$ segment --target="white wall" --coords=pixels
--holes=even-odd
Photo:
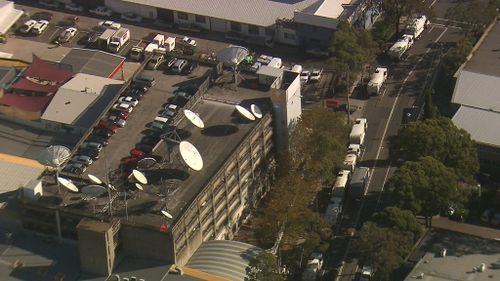
[[[275,40],[278,42],[289,45],[298,46],[299,42],[297,34],[295,30],[284,27],[277,27],[276,29],[275,36]],[[285,33],[293,35],[294,37],[293,39],[285,38]]]
[[[301,94],[300,79],[300,75],[297,74],[295,79],[290,85],[286,91],[287,99],[287,110],[286,115],[287,123],[288,127],[292,126],[300,117],[302,112],[301,103]]]
[[[132,12],[141,16],[144,18],[156,19],[157,17],[157,9],[154,7],[132,3],[125,2],[120,0],[105,0],[105,6],[118,13]]]
[[[188,12],[188,18],[187,20],[181,19],[178,16],[179,12],[175,11],[174,12],[174,22],[178,24],[195,24],[200,27],[208,30],[210,29],[210,19],[209,17],[205,17],[206,20],[204,24],[196,21],[196,15],[194,14],[189,14]]]
[[[210,28],[212,31],[221,32],[226,32],[228,23],[226,22],[228,21],[220,19],[214,18],[210,18]]]

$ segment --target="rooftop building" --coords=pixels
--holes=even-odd
[[[1,33],[5,34],[18,19],[22,16],[24,12],[21,10],[15,9],[13,1],[10,1],[0,0],[0,13],[3,17],[0,17],[0,33]]]
[[[59,64],[70,66],[72,71],[76,73],[80,73],[103,77],[106,78],[113,78],[122,70],[125,58],[121,56],[97,50],[73,48],[64,57]]]

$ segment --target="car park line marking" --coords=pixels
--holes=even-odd
[[[429,8],[433,8],[431,7],[439,0],[434,0],[429,6]]]

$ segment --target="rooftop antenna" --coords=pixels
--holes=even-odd
[[[104,183],[101,179],[94,175],[90,174],[87,175],[91,182],[98,186],[105,184],[108,190],[109,209],[109,213],[111,218],[113,216],[112,211],[112,201],[111,191],[117,191],[115,187],[108,182],[106,183]]]
[[[57,171],[55,176],[59,193],[60,182],[58,181],[60,168],[71,156],[71,150],[65,146],[59,145],[53,145],[44,149],[38,156],[38,162],[44,165],[52,167]]]
[[[217,60],[221,62],[225,65],[230,67],[233,71],[234,77],[234,81],[235,85],[238,85],[238,76],[240,77],[238,70],[238,66],[245,58],[249,53],[248,49],[241,46],[230,45],[230,46],[225,48],[221,50],[217,53]]]
[[[248,120],[253,121],[255,120],[255,117],[250,111],[243,107],[239,105],[235,105],[235,109],[241,114],[241,116]]]
[[[193,146],[190,142],[184,141],[182,141],[179,145],[179,149],[181,157],[183,161],[187,166],[195,171],[200,171],[203,167],[203,160],[199,152],[194,145]]]

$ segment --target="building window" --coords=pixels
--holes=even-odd
[[[248,25],[248,34],[255,35],[259,35],[259,27],[254,25]]]
[[[231,31],[237,32],[241,32],[241,23],[237,22],[230,22]]]
[[[205,16],[197,15],[195,17],[196,22],[199,23],[206,23],[206,18]]]
[[[284,32],[284,38],[288,40],[295,40],[296,36],[295,38],[295,34]]]
[[[178,12],[177,15],[178,19],[184,20],[188,20],[188,14],[183,12]]]

